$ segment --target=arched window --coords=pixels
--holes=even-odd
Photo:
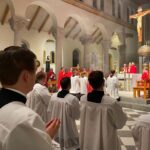
[[[73,67],[76,67],[79,63],[79,50],[75,49],[73,52]]]
[[[112,15],[115,16],[115,0],[112,0]]]
[[[93,0],[93,7],[96,8],[97,8],[97,0]]]
[[[100,3],[100,9],[104,11],[104,0],[101,0]]]
[[[118,18],[121,19],[121,6],[119,2],[118,5]]]
[[[55,63],[55,55],[54,51],[51,51],[50,53],[51,59],[51,63]]]

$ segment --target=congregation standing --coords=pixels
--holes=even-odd
[[[85,70],[80,74],[79,70],[74,70],[72,67],[70,71],[65,70],[62,66],[58,76],[58,92],[50,94],[46,86],[49,79],[53,79],[54,75],[52,70],[46,70],[47,74],[42,71],[36,73],[36,55],[31,51],[26,48],[24,48],[17,46],[11,46],[0,52],[0,79],[2,86],[0,93],[0,150],[25,150],[29,149],[36,150],[89,150],[121,150],[121,146],[117,134],[117,129],[121,129],[125,125],[127,118],[126,114],[123,112],[122,108],[117,100],[119,98],[117,94],[118,86],[118,81],[114,71],[112,71],[109,77],[105,79],[102,71],[92,71],[86,74]],[[138,122],[133,129],[133,134],[139,150],[149,150],[149,145],[148,141],[150,137],[148,136],[149,130],[145,127],[149,126],[149,116],[141,116]],[[75,121],[80,119],[80,134],[78,133],[78,129]],[[107,89],[105,94],[104,90],[105,80]],[[136,67],[133,67],[131,70],[135,73]],[[148,137],[147,142],[142,140]],[[89,91],[88,88],[89,84],[91,86]],[[11,73],[11,77],[7,75]]]

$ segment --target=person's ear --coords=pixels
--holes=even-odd
[[[22,72],[22,78],[24,82],[28,82],[29,78],[29,72],[25,70]]]

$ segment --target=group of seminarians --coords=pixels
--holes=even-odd
[[[58,92],[50,96],[47,89],[43,85],[45,77],[45,74],[41,72],[36,75],[36,66],[35,61],[36,57],[34,53],[28,49],[16,46],[11,46],[0,52],[0,81],[2,85],[0,92],[0,150],[44,150],[59,149],[59,145],[53,141],[58,141],[61,150],[78,150],[76,149],[85,150],[121,150],[120,142],[118,141],[117,130],[121,128],[125,125],[127,118],[118,102],[109,96],[104,94],[103,88],[104,84],[104,79],[103,72],[99,71],[92,71],[89,75],[88,80],[93,89],[90,93],[83,95],[80,100],[80,104],[76,96],[71,95],[69,92],[71,85],[70,78],[66,77],[61,80],[60,83],[62,89]],[[146,116],[141,116],[137,123],[133,129],[133,134],[139,150],[149,150],[150,144],[149,145],[150,115]],[[80,119],[80,139],[79,137],[75,120]],[[46,111],[44,107],[48,107]],[[48,115],[41,115],[46,114]]]
[[[59,91],[61,88],[60,83],[61,79],[65,77],[69,77],[71,80],[71,84],[70,93],[74,94],[75,95],[82,94],[80,95],[85,94],[87,94],[88,88],[88,80],[87,75],[88,73],[85,68],[81,70],[74,69],[71,67],[69,71],[63,67],[62,67],[59,72],[58,75],[58,83],[57,87]]]

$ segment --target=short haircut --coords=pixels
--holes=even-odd
[[[37,73],[36,76],[36,81],[34,82],[39,83],[40,80],[41,82],[41,80],[46,78],[46,73],[42,71],[41,71]]]
[[[111,74],[113,74],[114,75],[116,71],[115,70],[111,70]]]
[[[71,81],[69,77],[65,77],[61,79],[60,84],[62,89],[67,89],[70,85],[71,87]]]
[[[104,84],[104,76],[102,71],[93,71],[89,74],[88,79],[88,80],[93,89],[96,89],[100,87]]]
[[[0,81],[2,84],[3,85],[12,85],[16,83],[19,78],[20,75],[23,70],[26,70],[30,72],[34,72],[36,70],[35,63],[36,55],[31,51],[29,49],[17,46],[11,46],[9,47],[8,47],[2,51],[0,51]]]

